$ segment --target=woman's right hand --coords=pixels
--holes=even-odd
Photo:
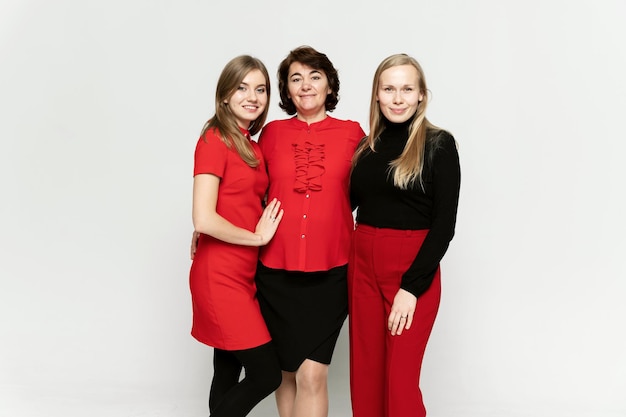
[[[280,207],[281,203],[275,197],[265,208],[255,228],[255,233],[261,237],[261,246],[267,244],[273,237],[283,216],[284,211]]]
[[[200,233],[199,233],[195,231],[192,234],[191,244],[190,251],[190,259],[193,260],[197,249],[198,240],[199,240]]]

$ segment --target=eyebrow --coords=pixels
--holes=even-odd
[[[314,74],[314,73],[318,74],[322,74],[322,72],[320,70],[314,69],[312,70],[311,70],[309,74]],[[289,79],[290,78],[294,76],[301,76],[303,75],[299,72],[295,72],[295,73],[289,75]]]
[[[242,85],[249,86],[251,85],[247,83],[242,81],[239,85]],[[259,84],[255,87],[262,87],[260,86],[266,87],[266,84],[264,83],[260,84]]]
[[[380,86],[383,87],[395,87],[397,86],[391,83],[386,83],[388,84],[381,83]],[[403,87],[415,87],[418,85],[416,84],[404,84],[400,86]]]

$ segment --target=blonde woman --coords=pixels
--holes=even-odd
[[[416,60],[404,54],[397,54],[384,59],[376,71],[373,83],[370,113],[370,134],[361,144],[354,156],[351,177],[351,202],[356,211],[357,224],[353,236],[348,273],[350,317],[351,397],[354,417],[422,417],[426,415],[419,384],[421,365],[426,346],[438,309],[441,289],[439,264],[454,234],[460,185],[460,166],[455,140],[449,133],[432,125],[426,118],[427,88],[422,68]]]

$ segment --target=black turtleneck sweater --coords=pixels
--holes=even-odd
[[[401,154],[408,139],[408,130],[411,120],[397,125],[385,120],[385,129],[380,136],[375,152],[366,151],[361,155],[352,172],[350,188],[352,206],[357,209],[356,222],[374,227],[407,230],[429,229],[428,234],[411,266],[403,275],[401,287],[418,297],[428,289],[439,265],[454,235],[460,184],[460,166],[455,140],[448,132],[441,130],[428,130],[423,173],[423,190],[418,180],[408,190],[402,190],[394,186],[389,164]]]

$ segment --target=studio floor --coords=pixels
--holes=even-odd
[[[179,392],[170,393],[157,389],[117,389],[109,387],[87,386],[52,386],[38,387],[23,385],[19,386],[0,386],[0,416],[5,417],[208,417],[207,398],[201,395],[183,395]],[[347,390],[332,388],[329,393],[331,406],[330,416],[351,416]],[[267,417],[278,416],[273,395],[259,404],[251,413],[249,417]]]

